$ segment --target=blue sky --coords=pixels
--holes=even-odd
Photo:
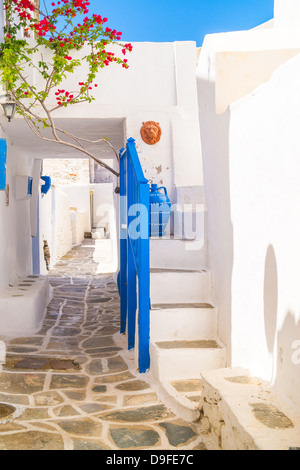
[[[123,32],[122,41],[133,42],[145,41],[156,42],[167,42],[193,40],[201,47],[205,35],[211,33],[250,29],[272,18],[273,12],[274,0],[89,0],[91,4],[89,8],[90,12],[99,14],[109,19],[108,26]],[[54,0],[44,0],[48,5]]]
[[[91,0],[90,11],[96,11],[109,19],[108,25],[119,30],[123,31],[123,40],[130,41],[152,41],[156,42],[194,40],[200,47],[206,34],[210,33],[249,29],[272,18],[273,12],[274,0],[105,0]]]

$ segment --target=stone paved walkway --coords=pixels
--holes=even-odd
[[[151,385],[147,374],[142,375],[135,373],[128,360],[128,352],[120,347],[119,322],[119,298],[116,285],[109,274],[97,275],[98,264],[94,259],[94,241],[86,240],[83,245],[76,247],[62,259],[50,273],[50,282],[53,289],[53,294],[42,329],[32,337],[16,338],[9,341],[7,362],[0,374],[0,450],[81,450],[186,449],[206,449],[196,427],[177,418],[158,398],[155,390]]]

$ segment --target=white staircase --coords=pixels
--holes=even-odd
[[[50,297],[49,281],[47,276],[28,276],[21,281],[16,285],[8,287],[0,293],[0,327],[1,335],[6,336],[29,336],[36,333],[41,327]],[[1,360],[1,350],[0,352],[0,362]]]
[[[150,296],[152,305],[161,303],[165,304],[206,302],[211,299],[211,274],[203,270],[199,271],[193,270],[167,269],[151,268],[150,273],[151,273],[150,277],[151,281],[150,286]]]
[[[226,364],[226,348],[220,341],[217,334],[218,308],[211,303],[212,293],[212,284],[211,273],[200,267],[205,267],[205,248],[199,240],[152,239],[150,243],[151,263],[151,287],[150,291],[151,307],[150,353],[151,357],[151,374],[158,386],[160,395],[177,414],[186,420],[197,421],[200,413],[199,406],[201,395],[201,385],[200,381],[201,373],[213,369],[225,368]]]

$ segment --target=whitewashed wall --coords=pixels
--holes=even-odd
[[[91,230],[90,219],[90,189],[89,185],[64,185],[54,187],[44,196],[40,200],[40,232],[41,250],[40,252],[42,273],[46,273],[43,258],[43,249],[42,251],[43,240],[47,240],[49,246],[51,258],[51,266],[53,266],[58,259],[66,254],[71,249],[74,244],[78,244],[82,242],[84,238],[84,232]]]
[[[90,197],[90,185],[65,185],[59,188],[64,190],[64,192],[68,198],[67,202],[70,212],[71,222],[72,240],[72,244],[75,245],[80,244],[84,239],[84,233],[92,231],[91,230]],[[54,217],[57,217],[56,213]]]
[[[49,247],[50,253],[50,262],[52,266],[55,259],[54,258],[54,254],[55,240],[54,236],[55,230],[55,218],[54,220],[55,215],[52,209],[52,205],[54,196],[51,189],[46,195],[40,196],[39,201],[39,228],[40,250],[40,271],[43,275],[47,274],[46,264],[44,259],[43,244],[43,240],[47,241]]]
[[[71,219],[69,205],[69,199],[63,188],[59,187],[53,189],[54,195],[52,209],[53,213],[54,225],[54,237],[53,262],[66,254],[72,247],[72,234]]]
[[[64,119],[80,119],[123,118],[125,122],[125,138],[135,138],[146,177],[156,183],[166,185],[175,203],[175,186],[203,186],[201,159],[201,150],[198,120],[197,95],[195,72],[196,68],[196,46],[194,42],[146,43],[133,43],[133,52],[127,56],[130,68],[126,70],[114,63],[101,71],[95,81],[99,87],[92,90],[96,101],[90,104],[83,103],[66,109],[59,109],[54,116]],[[145,144],[139,134],[143,123],[150,120],[159,122],[162,129],[162,136],[160,142],[152,146]],[[72,75],[59,87],[69,90],[76,88],[84,75],[84,69]],[[57,155],[57,146],[53,150],[53,156]],[[113,51],[119,53],[119,49],[114,46]],[[56,103],[54,92],[51,99]]]
[[[18,201],[16,198],[16,175],[31,175],[32,167],[32,160],[21,154],[8,142],[7,168],[7,177],[6,181],[10,188],[9,195],[9,207],[6,206],[6,200],[5,191],[0,191],[0,258],[1,262],[0,275],[0,290],[6,288],[9,283],[15,284],[25,276],[31,274],[32,264],[31,230],[30,223],[30,200]],[[6,138],[1,131],[0,138]]]
[[[112,183],[99,183],[90,185],[90,187],[93,192],[93,218],[94,226],[99,228],[106,227],[110,228],[112,215],[114,211],[114,203],[113,199],[114,187]]]
[[[217,115],[215,111],[215,77],[203,54],[198,76],[198,85],[205,187],[208,212],[209,263],[214,275],[214,297],[220,309],[220,335],[229,348],[229,358],[231,365],[249,368],[252,373],[273,383],[277,389],[299,405],[300,401],[300,356],[299,352],[300,328],[300,277],[298,266],[300,259],[299,241],[300,237],[300,195],[299,182],[300,160],[300,139],[299,135],[300,117],[300,55],[282,65],[273,75],[270,81],[235,103],[223,114]]]
[[[4,38],[4,15],[3,0],[1,0],[0,3],[0,42],[3,42]]]
[[[176,187],[203,186],[196,86],[195,72],[196,68],[196,44],[192,42],[177,42],[175,43],[134,43],[134,52],[128,56],[130,70],[125,70],[115,64],[100,72],[98,81],[99,85],[95,92],[95,101],[90,104],[81,104],[68,109],[59,110],[56,114],[57,118],[77,120],[79,124],[86,118],[92,119],[123,118],[125,125],[125,137],[135,138],[146,177],[155,183],[166,185],[172,202],[176,202]],[[1,275],[0,288],[5,287],[15,276],[31,273],[31,237],[29,229],[29,202],[15,202],[11,196],[11,205],[9,209],[1,206],[0,221],[1,219],[0,239],[5,269],[0,267]],[[10,125],[1,116],[0,120],[7,138],[11,139],[14,149],[9,155],[8,178],[12,195],[15,188],[13,177],[19,171],[27,173],[31,170],[33,158],[60,157],[60,150],[55,145],[51,147],[38,140],[26,126],[18,127],[22,118],[16,116]],[[159,122],[162,129],[162,137],[158,145],[150,146],[141,141],[140,130],[143,122],[150,120]],[[77,84],[82,78],[82,71],[60,86],[73,89],[72,80]],[[70,239],[62,236],[61,240],[56,242],[56,246],[64,246],[63,252],[71,246]],[[52,246],[52,255],[55,259],[60,253]],[[0,204],[4,205],[4,194],[0,193]],[[73,158],[73,154],[68,153],[67,158]],[[97,123],[94,131],[97,138]],[[52,211],[57,203],[53,202]]]
[[[299,132],[300,120],[300,54],[279,69],[268,84],[258,89],[254,95],[246,98],[232,107],[229,141],[230,145],[231,216],[234,229],[232,292],[232,317],[233,363],[238,364],[243,350],[243,360],[254,372],[271,380],[291,398],[300,405],[300,364],[293,364],[294,346],[300,339],[300,275],[298,268],[300,260],[300,188],[299,184],[300,164],[300,136]],[[253,338],[252,346],[249,339]]]
[[[43,174],[51,177],[51,181],[53,185],[57,186],[62,185],[80,185],[89,184],[90,180],[89,176],[90,170],[89,159],[75,159],[77,158],[70,159],[66,159],[54,158],[52,159],[45,159],[43,162]]]
[[[275,28],[280,29],[284,29],[288,30],[295,29],[299,29],[300,19],[300,0],[275,0],[274,3]]]

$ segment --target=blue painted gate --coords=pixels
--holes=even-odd
[[[128,332],[128,349],[135,348],[136,337],[138,344],[139,372],[144,373],[150,366],[149,344],[150,340],[150,273],[149,226],[149,205],[150,191],[148,181],[144,176],[137,152],[134,139],[129,138],[125,149],[120,150],[120,272],[119,285],[121,301],[121,333]]]

